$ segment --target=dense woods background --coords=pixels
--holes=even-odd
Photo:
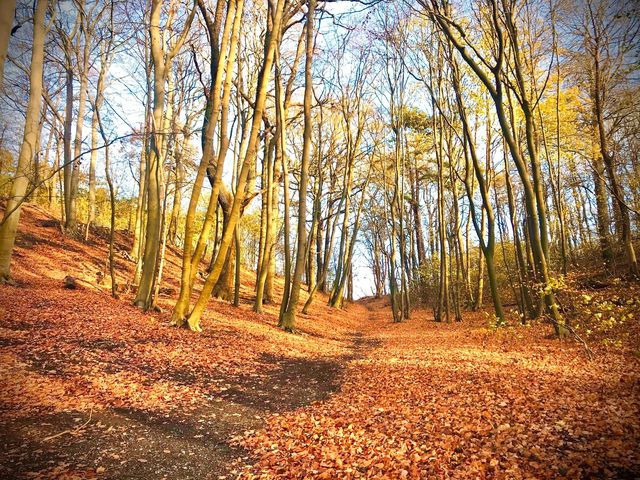
[[[266,0],[1,0],[0,5],[0,429],[0,477],[43,478],[637,478],[640,473],[640,323],[640,157],[640,7],[634,1],[596,0]]]
[[[59,214],[65,234],[90,240],[97,227],[133,232],[131,251],[116,251],[112,241],[109,256],[114,296],[120,288],[135,288],[138,307],[151,309],[161,285],[167,244],[183,249],[181,284],[172,322],[196,330],[210,294],[237,303],[241,268],[256,271],[255,311],[273,300],[273,275],[286,277],[279,325],[292,331],[303,283],[311,293],[306,309],[317,291],[328,292],[335,308],[357,295],[390,295],[395,322],[409,317],[413,304],[430,305],[437,321],[462,320],[464,309],[476,309],[491,301],[498,326],[515,317],[524,322],[544,316],[562,337],[572,329],[557,300],[569,274],[586,270],[623,278],[639,277],[635,243],[640,219],[638,187],[638,7],[632,2],[586,1],[386,2],[220,2],[44,0],[3,4],[2,45],[3,82],[0,187],[7,199],[0,238],[1,277],[9,282],[11,255],[23,201],[36,202]],[[119,287],[112,272],[115,255],[137,262],[135,276]],[[196,301],[191,291],[204,280]],[[203,259],[210,266],[198,275]]]

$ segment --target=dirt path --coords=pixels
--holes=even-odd
[[[264,358],[279,365],[276,372],[264,377],[240,377],[230,380],[223,393],[198,409],[184,414],[158,414],[149,411],[127,408],[108,409],[91,414],[91,418],[75,413],[66,413],[29,417],[0,425],[0,444],[3,450],[0,473],[3,478],[29,478],[29,472],[41,472],[44,477],[55,476],[57,471],[73,472],[82,477],[93,475],[104,468],[103,478],[218,478],[230,475],[235,461],[247,456],[247,452],[231,445],[231,439],[249,430],[260,428],[266,415],[280,413],[324,399],[338,388],[343,360],[300,360]],[[54,438],[49,438],[61,432],[69,432]]]
[[[261,430],[267,417],[286,414],[298,408],[327,400],[340,388],[347,365],[369,347],[359,334],[364,319],[364,307],[338,312],[326,306],[326,299],[320,293],[309,316],[299,315],[300,334],[291,335],[276,328],[279,304],[267,304],[263,315],[252,312],[254,274],[243,275],[240,308],[212,299],[205,315],[202,334],[169,327],[169,311],[175,301],[181,262],[175,251],[168,251],[165,280],[171,292],[159,298],[165,314],[145,314],[132,306],[133,291],[127,291],[114,300],[109,294],[109,286],[96,281],[105,264],[106,246],[99,236],[86,243],[62,235],[56,221],[38,207],[25,206],[13,270],[18,286],[0,285],[0,478],[235,478],[235,470],[254,461],[250,453],[235,442],[243,433]],[[117,260],[119,284],[126,286],[135,264],[121,257]],[[65,275],[77,277],[79,286],[75,291],[63,288]],[[118,235],[118,251],[129,251],[131,239]],[[276,278],[274,297],[281,298],[282,283]]]
[[[262,316],[251,312],[252,283],[245,283],[240,309],[212,300],[202,334],[168,327],[168,314],[146,315],[131,306],[131,298],[113,299],[96,285],[71,291],[62,288],[62,279],[76,267],[90,273],[104,265],[104,247],[82,245],[59,234],[44,218],[33,217],[29,242],[18,249],[18,287],[0,286],[0,478],[237,478],[376,478],[640,478],[640,358],[605,348],[589,361],[579,345],[552,340],[545,325],[491,329],[482,314],[466,314],[463,323],[435,324],[427,311],[416,311],[410,321],[393,325],[387,300],[365,300],[343,312],[327,308],[319,298],[310,316],[299,316],[300,334],[292,336],[276,328],[277,304]],[[164,307],[169,308],[173,299],[166,297]]]
[[[276,367],[261,374],[258,368],[253,373],[206,378],[213,385],[219,385],[197,409],[165,413],[141,408],[108,408],[82,413],[77,412],[29,415],[14,419],[0,419],[0,478],[151,478],[212,479],[235,478],[240,468],[252,464],[254,460],[246,450],[233,441],[248,432],[263,428],[265,417],[275,414],[282,415],[295,409],[328,399],[340,386],[345,367],[350,362],[365,355],[373,345],[358,332],[352,337],[350,354],[337,357],[317,358],[292,358],[263,354],[257,359],[260,364]],[[171,371],[157,377],[157,381],[168,381],[182,385],[201,382],[197,370],[190,373]],[[108,349],[117,349],[120,344],[112,339],[97,342],[83,341],[82,346],[97,355]],[[53,358],[31,365],[36,369],[55,374],[64,367],[64,359],[54,362]],[[21,323],[18,328],[31,328]]]

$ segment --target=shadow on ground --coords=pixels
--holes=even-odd
[[[233,438],[261,427],[267,414],[286,412],[327,398],[340,388],[342,373],[349,361],[361,357],[377,344],[359,335],[354,335],[351,355],[337,358],[301,359],[263,355],[259,361],[276,367],[267,373],[221,378],[218,383],[225,385],[195,411],[176,411],[171,414],[160,414],[150,411],[127,408],[111,408],[90,414],[66,413],[24,418],[13,422],[0,421],[0,478],[60,478],[62,472],[71,473],[67,478],[170,478],[175,479],[234,478],[238,466],[252,461],[247,452],[233,443]],[[173,370],[162,375],[174,383],[197,382],[196,377]]]

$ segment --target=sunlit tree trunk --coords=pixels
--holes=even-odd
[[[76,47],[80,63],[78,71],[80,82],[79,82],[78,103],[73,150],[73,156],[74,162],[72,171],[71,188],[71,209],[74,221],[66,226],[72,232],[76,227],[73,222],[77,222],[77,199],[79,187],[80,163],[81,159],[84,125],[84,121],[87,99],[88,75],[90,64],[89,54],[92,46],[92,40],[91,29],[89,26],[89,20],[83,12],[80,13],[82,25],[83,35],[78,35],[78,41]],[[80,1],[80,9],[84,10],[84,0]],[[81,44],[80,38],[83,38],[85,43]]]
[[[266,191],[263,195],[263,225],[261,235],[262,244],[257,269],[256,298],[254,304],[254,311],[261,314],[264,301],[265,287],[275,244],[273,240],[274,223],[272,218],[274,209],[273,208],[274,180],[273,176],[274,168],[274,159],[275,141],[271,140],[266,142],[262,173],[263,187]]]
[[[206,24],[209,33],[211,54],[210,65],[211,76],[202,129],[202,155],[193,185],[191,196],[185,220],[185,225],[183,259],[179,297],[172,313],[172,322],[178,326],[185,326],[190,303],[191,293],[198,266],[209,238],[217,209],[219,186],[221,181],[225,155],[220,155],[226,143],[225,154],[229,141],[226,131],[227,126],[222,120],[220,124],[225,128],[225,135],[221,135],[218,155],[214,154],[214,135],[221,110],[225,119],[230,97],[230,85],[237,48],[244,2],[233,0],[228,4],[223,29],[222,24],[225,1],[219,0],[216,7],[214,18],[210,17],[204,1],[199,1],[198,5]],[[212,187],[204,223],[195,247],[194,238],[196,233],[194,226],[197,206],[201,193],[205,175],[209,177]],[[197,321],[189,324],[192,329],[199,330],[199,317]],[[221,44],[219,39],[221,27],[223,30]],[[227,257],[225,252],[222,260]],[[217,277],[211,287],[217,282]]]
[[[109,140],[105,132],[100,112],[104,99],[104,86],[106,74],[109,68],[113,51],[112,48],[112,38],[110,38],[100,47],[102,48],[100,57],[101,63],[100,70],[96,86],[96,91],[93,103],[93,110],[92,129],[97,129],[100,133],[104,145],[105,175],[109,191],[110,207],[110,228],[108,257],[112,296],[117,298],[117,285],[115,269],[114,246],[115,236],[116,206],[115,189],[111,174],[111,166],[109,146]],[[111,12],[111,26],[113,29],[113,12]]]
[[[147,190],[146,165],[150,142],[152,99],[152,88],[151,84],[152,74],[152,63],[149,57],[149,35],[145,35],[144,39],[145,57],[146,88],[145,111],[145,120],[141,142],[141,149],[138,172],[138,191],[134,232],[134,238],[131,251],[131,256],[136,262],[136,267],[134,275],[134,285],[139,285],[140,277],[142,270],[142,240],[144,236],[146,220],[145,219],[145,210]]]
[[[211,271],[206,279],[198,299],[188,318],[189,327],[193,330],[200,331],[200,320],[205,308],[212,290],[222,271],[228,250],[234,237],[235,227],[238,221],[245,197],[248,177],[256,158],[258,147],[260,128],[264,111],[268,84],[281,27],[284,5],[284,0],[278,0],[274,14],[273,29],[265,39],[266,46],[264,59],[259,76],[248,144],[246,154],[243,160],[237,182],[237,187],[228,225],[223,232],[219,247]]]
[[[453,31],[448,9],[443,7],[435,0],[431,0],[433,10],[431,16],[456,49],[459,54],[487,89],[492,97],[503,136],[513,159],[523,187],[528,230],[528,240],[534,257],[536,272],[542,285],[542,296],[557,335],[561,337],[567,334],[565,323],[556,303],[548,261],[548,235],[541,177],[537,152],[529,91],[526,86],[519,61],[520,57],[517,30],[514,24],[513,5],[503,2],[498,6],[496,0],[490,1],[490,16],[491,26],[497,45],[495,66],[491,68],[493,81],[473,56],[473,53],[466,49],[457,33]],[[503,79],[507,48],[513,49],[513,62],[509,66],[514,71],[519,103],[525,119],[526,140],[531,168],[530,173],[524,158],[518,147],[513,127],[505,111],[505,95]],[[505,36],[504,27],[507,32]]]
[[[361,216],[367,193],[367,189],[370,179],[372,162],[370,163],[369,170],[362,186],[360,199],[356,211],[354,223],[348,247],[345,253],[344,259],[337,259],[343,262],[342,274],[337,285],[334,289],[332,296],[330,300],[330,305],[335,308],[341,308],[343,305],[345,287],[348,281],[352,276],[352,270],[353,258],[359,230]]]
[[[500,324],[505,324],[505,316],[501,300],[495,265],[495,216],[490,197],[488,184],[489,166],[491,155],[491,132],[489,116],[487,116],[486,151],[486,161],[484,172],[476,151],[475,141],[472,135],[463,98],[458,65],[455,59],[451,57],[453,88],[455,93],[459,116],[461,120],[464,138],[464,152],[466,163],[464,182],[471,211],[471,217],[487,268],[488,279],[496,316]],[[473,195],[473,189],[470,178],[472,169],[478,184],[482,202],[482,214],[479,222]],[[483,272],[480,269],[479,274],[477,298],[481,298]],[[485,218],[489,237],[485,241]]]
[[[314,45],[314,17],[316,0],[308,0],[307,4],[306,35],[305,81],[304,102],[303,108],[304,116],[303,150],[302,155],[299,188],[298,235],[295,268],[293,274],[291,289],[285,312],[280,318],[279,326],[287,331],[292,331],[294,328],[302,281],[305,267],[307,250],[306,207],[308,189],[309,169],[312,143],[313,121],[311,113],[313,81],[312,72]]]
[[[25,122],[22,140],[19,151],[18,162],[11,189],[0,227],[0,282],[10,281],[10,266],[21,210],[21,205],[26,194],[29,183],[29,173],[35,157],[38,152],[34,149],[38,141],[37,136],[39,131],[40,111],[43,83],[44,46],[47,29],[45,25],[45,16],[49,0],[38,0],[35,9],[34,18],[31,60],[29,75],[29,97],[25,117]]]
[[[89,171],[88,209],[88,213],[87,222],[85,228],[85,240],[88,240],[91,225],[95,222],[96,212],[96,175],[98,136],[98,124],[97,113],[93,111],[91,125],[91,147]]]
[[[71,133],[73,117],[73,72],[69,64],[65,70],[65,92],[66,96],[65,105],[65,117],[63,127],[63,142],[64,164],[63,172],[64,184],[64,196],[65,214],[64,219],[66,231],[71,232],[75,228],[76,220],[75,200],[73,196],[73,170],[76,163],[72,156],[71,141]],[[72,61],[69,58],[68,62]]]
[[[16,0],[5,0],[0,3],[0,91],[3,90],[4,70],[7,54],[9,41],[16,7]]]
[[[149,28],[151,55],[154,69],[153,82],[153,101],[152,124],[150,148],[147,158],[147,178],[146,220],[142,272],[136,297],[134,301],[135,305],[146,310],[153,306],[153,288],[157,279],[159,257],[163,227],[163,212],[162,205],[164,189],[164,163],[166,142],[164,137],[166,92],[165,84],[172,65],[172,61],[184,42],[196,9],[191,11],[182,33],[176,42],[169,46],[169,50],[165,52],[164,38],[160,29],[160,23],[162,12],[163,0],[153,0],[151,5],[150,24]]]

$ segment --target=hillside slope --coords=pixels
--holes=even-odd
[[[171,250],[166,274],[167,294],[161,298],[162,313],[146,314],[131,306],[132,292],[113,300],[106,281],[97,285],[96,273],[105,269],[106,245],[98,236],[88,244],[64,237],[53,219],[36,207],[26,207],[14,263],[17,286],[0,286],[0,478],[145,478],[215,479],[496,478],[640,478],[640,359],[632,351],[602,343],[591,345],[595,355],[590,359],[581,343],[552,339],[548,324],[492,329],[481,312],[465,314],[465,322],[448,324],[433,323],[430,312],[417,310],[407,322],[392,324],[387,299],[364,299],[343,310],[328,309],[325,298],[319,298],[310,315],[299,317],[299,333],[290,335],[276,328],[277,304],[260,316],[251,311],[252,274],[245,275],[240,308],[212,299],[199,334],[169,326],[170,309],[177,286],[179,257]],[[118,261],[120,281],[130,278],[133,263],[122,257]],[[65,290],[63,279],[67,274],[80,278],[77,290]],[[126,237],[119,237],[119,249],[126,250]]]
[[[133,292],[122,293],[119,300],[111,298],[108,276],[99,286],[96,278],[105,274],[106,242],[94,234],[88,244],[63,236],[56,220],[37,207],[27,205],[23,211],[13,270],[17,286],[0,286],[0,358],[2,363],[0,401],[0,477],[24,476],[38,470],[46,479],[68,471],[84,478],[104,469],[111,478],[131,477],[146,478],[193,478],[232,471],[234,457],[247,454],[229,444],[231,438],[261,425],[264,414],[283,412],[324,398],[338,388],[341,371],[366,320],[364,307],[354,305],[340,313],[326,307],[326,298],[319,296],[309,316],[300,315],[296,336],[276,329],[278,305],[269,305],[263,315],[251,311],[252,287],[250,275],[243,279],[242,305],[238,308],[212,298],[204,319],[202,335],[169,326],[170,309],[177,291],[180,260],[174,251],[168,252],[165,282],[171,295],[160,298],[163,313],[145,314],[132,306]],[[134,263],[118,255],[118,282],[124,284],[132,275]],[[78,279],[78,289],[65,289],[63,280],[68,274]],[[126,251],[128,238],[118,235],[117,250]]]

